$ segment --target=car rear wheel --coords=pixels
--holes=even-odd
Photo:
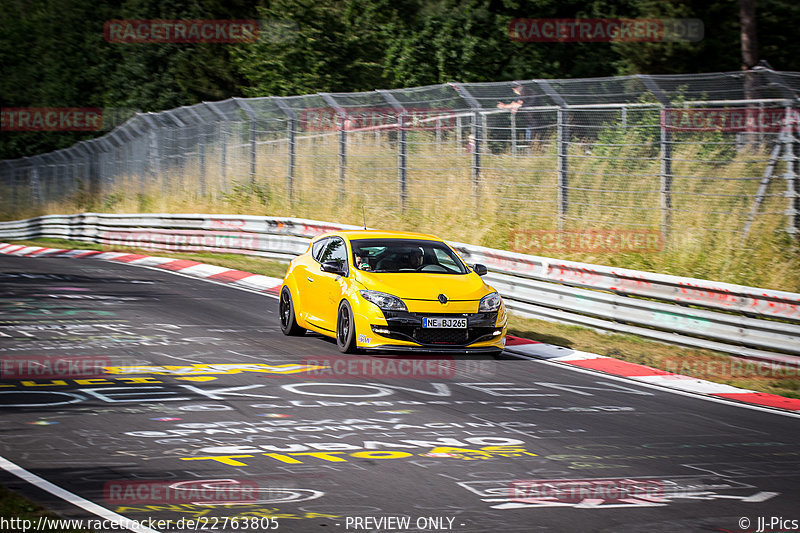
[[[303,328],[297,325],[292,298],[288,287],[284,287],[281,292],[279,304],[279,312],[282,332],[288,336],[301,336],[307,331]]]
[[[341,302],[338,313],[336,333],[337,345],[340,352],[345,353],[356,353],[356,336],[355,327],[352,310],[349,303],[346,300]]]

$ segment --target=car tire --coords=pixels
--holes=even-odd
[[[279,306],[279,314],[281,325],[281,329],[285,336],[301,336],[305,334],[306,330],[297,324],[291,293],[288,287],[283,287],[280,295]]]
[[[336,331],[336,335],[337,345],[340,352],[345,353],[352,354],[357,352],[355,327],[353,313],[349,303],[345,300],[340,303],[337,316]]]

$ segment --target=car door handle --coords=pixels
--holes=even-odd
[[[308,281],[313,283],[315,280],[312,278],[307,276],[307,279]]]

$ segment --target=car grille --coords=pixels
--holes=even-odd
[[[444,344],[463,345],[469,340],[469,329],[417,329],[414,335],[412,335],[415,340],[421,344]]]
[[[495,330],[496,313],[487,313],[476,315],[470,318],[469,327],[465,329],[459,328],[421,328],[421,315],[409,313],[398,313],[391,316],[387,316],[388,326],[372,326],[383,331],[379,334],[385,337],[416,342],[422,345],[463,347],[478,341],[491,339]],[[448,315],[452,317],[458,316],[462,317],[466,315]],[[388,329],[389,333],[384,332]]]

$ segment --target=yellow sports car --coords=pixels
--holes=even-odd
[[[487,271],[485,266],[478,264],[468,267],[451,247],[436,237],[416,233],[358,230],[329,233],[314,238],[306,252],[292,260],[280,291],[279,310],[282,332],[287,335],[301,335],[310,330],[335,338],[341,352],[354,353],[360,350],[389,350],[461,353],[499,353],[504,349],[506,332],[506,312],[500,295],[480,278]]]

